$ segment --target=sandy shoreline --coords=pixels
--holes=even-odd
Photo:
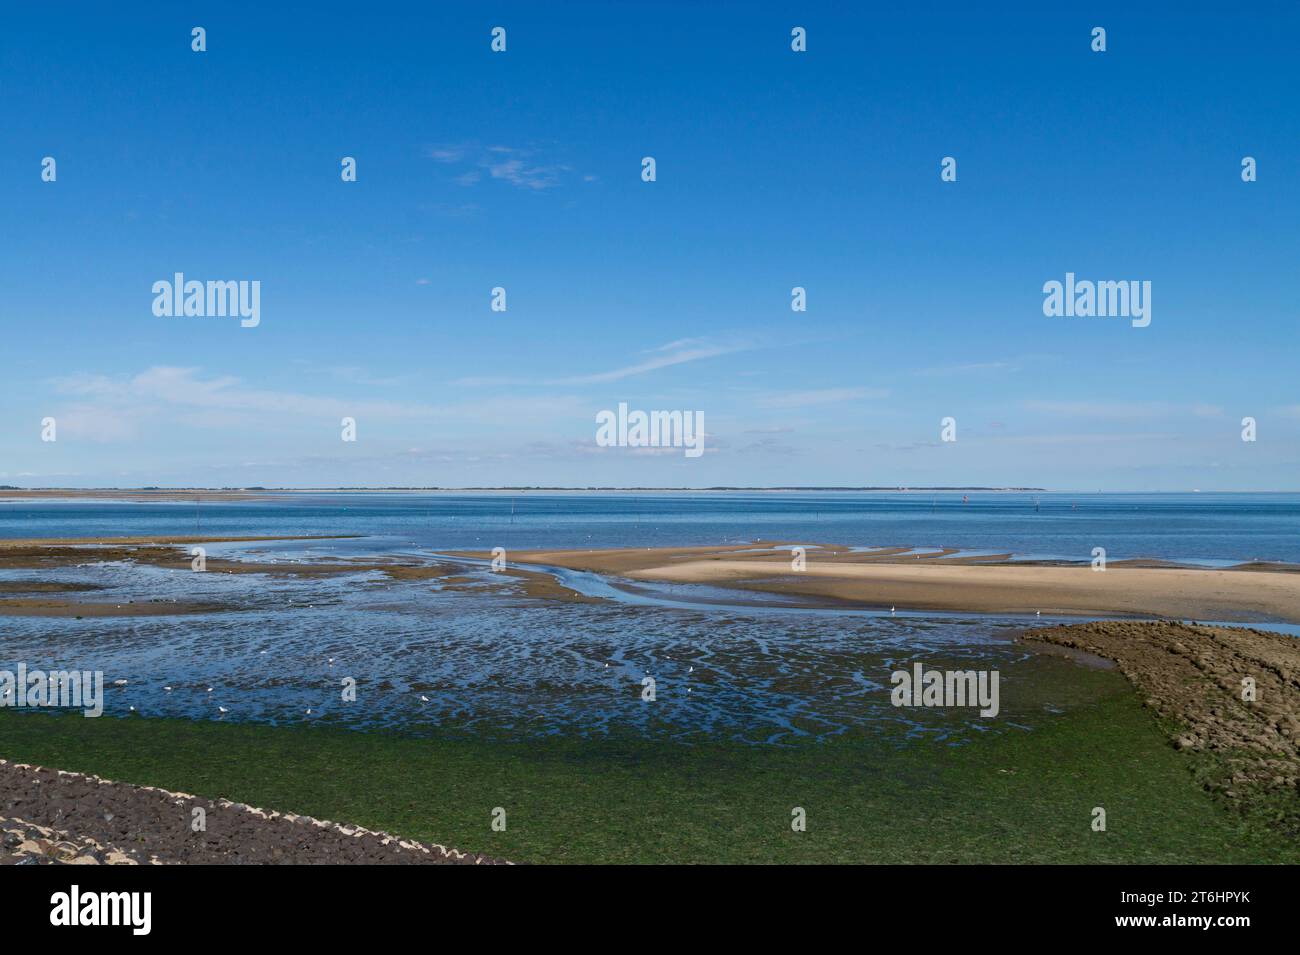
[[[521,580],[527,596],[567,602],[594,602],[559,582],[538,564],[592,572],[633,582],[699,584],[736,591],[739,601],[745,592],[777,595],[825,606],[977,613],[1147,617],[1248,622],[1300,622],[1300,566],[1248,563],[1225,569],[1194,568],[1157,561],[1113,561],[1102,572],[1085,565],[1012,561],[1001,555],[965,556],[950,548],[917,553],[905,546],[857,550],[838,545],[806,545],[803,568],[794,569],[790,545],[767,544],[596,550],[521,550],[511,552],[503,579]],[[198,536],[0,540],[0,573],[6,570],[49,570],[110,561],[127,561],[163,568],[190,569],[189,545],[206,543],[333,539],[331,535],[306,537]],[[376,571],[395,581],[447,580],[454,587],[462,568],[453,561],[377,555],[364,557],[264,562],[208,557],[207,573],[320,577]],[[211,612],[226,609],[215,605],[141,602],[129,605],[78,597],[75,589],[94,589],[38,580],[0,586],[0,614],[52,616],[117,616]],[[448,556],[491,557],[483,552],[454,552]]]
[[[706,584],[718,587],[813,598],[831,603],[898,609],[1058,615],[1124,615],[1251,622],[1267,619],[1300,623],[1300,575],[1287,568],[1248,566],[1223,570],[1165,566],[1144,566],[1138,562],[1113,562],[1102,572],[1087,566],[957,562],[938,557],[915,559],[899,548],[862,553],[835,546],[807,546],[805,569],[794,571],[790,551],[736,544],[728,547],[657,548],[653,549],[514,551],[510,556],[511,563],[550,565],[623,577],[633,581]]]

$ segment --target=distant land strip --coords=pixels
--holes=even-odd
[[[192,487],[162,487],[158,486],[77,488],[73,487],[45,487],[25,488],[9,485],[0,485],[0,491],[13,491],[35,495],[45,494],[102,493],[124,492],[145,494],[154,493],[299,493],[409,491],[621,491],[644,492],[764,491],[817,492],[832,491],[855,492],[1036,492],[1047,493],[1047,489],[1039,487],[934,486],[726,486],[690,487],[550,486],[469,486],[465,487],[411,486],[269,487],[260,486]]]

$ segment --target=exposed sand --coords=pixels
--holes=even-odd
[[[11,593],[29,594],[34,593],[74,593],[91,592],[105,589],[102,585],[66,582],[16,581],[0,581],[0,594]]]
[[[266,537],[262,536],[178,536],[174,537],[121,537],[45,539],[0,539],[0,571],[15,569],[48,569],[100,562],[133,561],[166,567],[190,568],[189,546],[214,543],[254,542],[287,540],[330,540],[339,538],[332,536]],[[233,572],[257,572],[256,567],[271,568],[277,567],[310,569],[320,564],[302,564],[260,565],[236,561],[223,561],[213,558],[208,560],[209,569],[223,569]]]
[[[607,602],[601,599],[590,597],[563,586],[550,574],[516,568],[508,568],[502,573],[524,581],[523,593],[528,597],[562,601],[568,603],[600,604]]]
[[[526,565],[547,564],[644,581],[698,583],[744,591],[758,591],[836,605],[964,612],[1064,615],[1126,615],[1242,621],[1281,620],[1300,623],[1300,566],[1256,562],[1226,569],[1188,568],[1157,561],[1116,561],[1100,572],[1086,566],[1004,561],[1001,556],[954,557],[955,549],[945,548],[914,554],[903,546],[854,551],[839,545],[806,545],[805,569],[794,571],[789,545],[765,544],[600,550],[511,551],[505,578],[523,579],[525,595],[575,602],[591,601]],[[190,544],[271,541],[287,538],[183,536],[0,541],[0,572],[9,569],[48,569],[108,561],[132,561],[172,569],[190,570]],[[402,557],[256,562],[209,557],[207,573],[327,576],[375,571],[396,580],[413,581],[441,578],[454,588],[461,568],[452,562],[421,562]],[[60,616],[112,616],[196,613],[224,609],[213,605],[85,603],[56,593],[80,586],[36,581],[3,585],[15,598],[0,600],[0,613]],[[328,540],[332,537],[295,537],[299,540]],[[463,556],[490,557],[477,551]]]
[[[259,537],[160,537],[44,540],[0,540],[0,571],[11,569],[48,569],[104,562],[127,561],[178,570],[192,570],[189,547],[208,543],[296,540],[335,540],[335,536]],[[330,561],[317,559],[297,561],[247,561],[207,557],[205,563],[207,573],[328,576],[378,570],[395,579],[425,579],[439,577],[455,571],[450,565],[414,563],[393,559],[344,558]],[[62,584],[39,582],[7,582],[0,585],[0,593],[80,589],[94,589],[93,585]]]
[[[693,583],[814,598],[829,602],[904,609],[1066,615],[1125,615],[1248,621],[1270,619],[1300,622],[1300,574],[1272,570],[1134,566],[1115,562],[1100,572],[1089,567],[962,562],[935,557],[915,558],[896,548],[892,552],[848,553],[843,547],[807,545],[806,569],[794,572],[789,551],[736,546],[605,550],[515,551],[509,557],[515,564],[547,564],[626,577],[631,580]]]
[[[84,601],[66,598],[11,598],[0,600],[0,616],[21,616],[93,618],[159,616],[211,613],[236,610],[241,608],[208,602],[157,601],[125,602]]]

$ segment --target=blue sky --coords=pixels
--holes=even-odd
[[[1296,374],[1300,132],[1295,4],[1040,4],[971,10],[957,4],[660,4],[322,4],[291,14],[233,2],[158,13],[92,4],[13,10],[0,41],[3,369],[0,385],[0,482],[25,486],[630,485],[1028,485],[1080,490],[1297,489],[1300,469],[1300,392]],[[618,406],[703,412],[705,455],[595,446],[595,413]],[[155,317],[151,285],[178,272],[195,279],[261,281],[261,325],[247,330],[228,317]],[[1082,278],[1152,282],[1152,322],[1044,316],[1042,284],[1070,271]],[[790,51],[791,27],[808,29],[807,53]],[[341,157],[357,158],[358,182],[340,181]],[[940,182],[941,157],[957,158],[958,181]],[[357,418],[358,441],[339,440],[343,415]],[[957,419],[957,442],[939,441],[942,417]],[[207,29],[207,53],[190,50],[191,27]],[[489,310],[492,287],[506,287],[508,311]],[[507,29],[507,52],[488,49],[494,25]],[[1259,181],[1242,183],[1239,163],[1256,157]],[[1090,51],[1092,27],[1107,28],[1107,52]],[[1258,441],[1239,440],[1245,415],[1258,419]],[[790,311],[794,285],[807,288],[808,311]],[[656,157],[657,182],[641,181],[641,157]],[[57,182],[41,182],[42,157],[57,159]],[[44,417],[58,420],[58,441],[40,441]]]

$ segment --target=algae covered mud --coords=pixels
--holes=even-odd
[[[1268,520],[1242,519],[1247,538],[1203,548],[1114,547],[1111,568],[1093,572],[1081,543],[1043,542],[1036,555],[1004,547],[867,536],[872,507],[884,496],[867,496],[853,507],[840,496],[686,498],[678,509],[620,494],[594,503],[557,494],[517,502],[510,525],[508,495],[347,495],[200,504],[17,502],[0,543],[0,670],[78,668],[103,673],[105,716],[96,720],[0,707],[0,758],[344,822],[510,861],[1282,861],[1295,859],[1295,666],[1292,636],[1261,637],[1237,626],[1190,630],[1183,635],[1125,621],[1053,629],[1089,617],[1142,615],[1143,602],[1186,593],[1187,606],[1152,603],[1147,614],[1235,620],[1267,629],[1294,619],[1295,584],[1287,546],[1264,544]],[[952,601],[970,570],[1033,602]],[[861,523],[853,535],[819,545],[799,532],[822,520]],[[1219,698],[1252,677],[1263,706]],[[985,688],[971,696],[926,696],[921,683]],[[916,694],[900,706],[898,673],[917,674]],[[727,526],[708,543],[697,543],[700,524],[717,519]],[[744,506],[768,534],[744,534]],[[906,833],[927,830],[935,843],[919,848]],[[42,519],[71,541],[38,534]],[[1268,512],[1295,506],[1270,499],[1256,503]],[[1061,594],[1103,601],[1075,606]]]

